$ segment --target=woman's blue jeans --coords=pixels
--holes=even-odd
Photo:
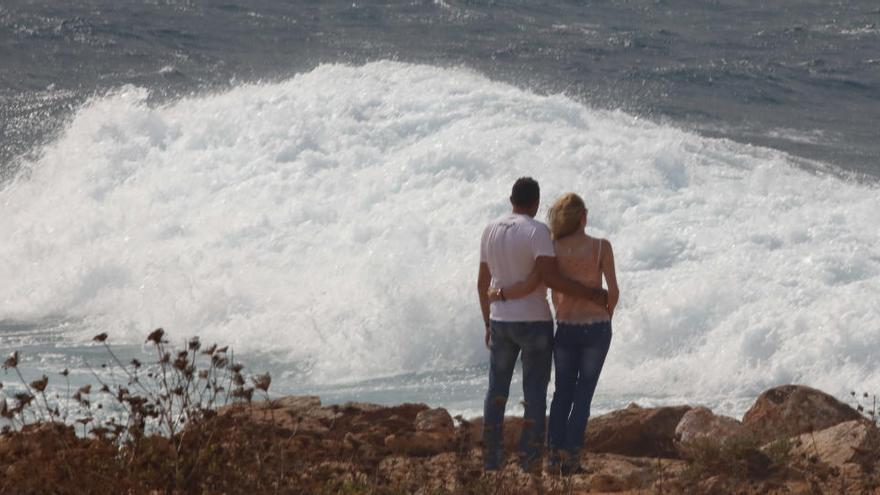
[[[555,387],[549,415],[548,427],[549,431],[548,442],[551,463],[557,462],[561,459],[565,464],[578,462],[578,455],[583,445],[585,432],[590,412],[590,407],[602,367],[609,349],[612,335],[611,322],[607,321],[584,325],[578,325],[562,323],[558,324],[554,343]]]
[[[512,377],[518,355],[522,352],[522,360],[524,408],[524,424],[520,440],[523,467],[528,470],[532,462],[540,458],[540,453],[544,443],[546,414],[546,398],[552,363],[553,333],[553,322],[507,322],[491,321],[489,388],[485,399],[483,436],[484,446],[484,466],[487,470],[498,469],[503,461],[503,420]]]

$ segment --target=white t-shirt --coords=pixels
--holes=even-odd
[[[480,261],[488,264],[492,276],[491,287],[505,287],[528,278],[534,267],[535,259],[540,256],[556,257],[548,226],[524,214],[508,213],[489,223],[484,230],[481,241]],[[490,319],[498,321],[552,321],[552,316],[546,295],[546,286],[540,283],[535,291],[522,298],[492,302],[490,309]]]

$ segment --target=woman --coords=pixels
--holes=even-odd
[[[551,466],[559,468],[565,474],[580,472],[579,456],[590,411],[590,406],[600,373],[609,348],[612,334],[611,321],[619,296],[612,247],[607,240],[595,238],[586,234],[588,212],[582,199],[574,193],[567,193],[555,202],[549,211],[548,224],[553,239],[560,272],[567,277],[591,288],[602,288],[604,276],[608,292],[607,305],[603,306],[588,300],[577,298],[553,291],[552,296],[557,324],[554,346],[555,388],[549,415],[548,440]],[[529,279],[511,286],[492,290],[490,299],[510,299],[524,296],[533,291],[540,281],[536,272]]]

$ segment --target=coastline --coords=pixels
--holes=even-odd
[[[122,490],[143,493],[521,493],[880,493],[880,475],[875,470],[880,447],[880,432],[869,416],[816,389],[790,384],[762,392],[741,421],[687,405],[667,407],[641,407],[635,404],[590,419],[580,462],[586,472],[566,477],[544,468],[527,474],[518,467],[515,450],[522,419],[507,417],[504,438],[507,461],[503,470],[485,474],[481,467],[480,418],[451,417],[445,409],[415,403],[390,406],[353,402],[325,407],[317,396],[290,396],[221,407],[213,414],[179,432],[180,442],[158,435],[146,436],[128,455],[125,475],[111,472],[120,453],[98,435],[77,436],[73,427],[43,421],[0,436],[0,487],[3,493],[110,493]]]

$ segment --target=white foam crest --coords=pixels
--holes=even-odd
[[[800,171],[781,153],[699,136],[620,113],[593,110],[560,96],[541,97],[466,71],[379,61],[362,67],[327,65],[283,82],[245,85],[220,94],[193,96],[158,107],[147,105],[145,90],[129,87],[89,102],[25,175],[0,192],[0,280],[0,319],[76,318],[135,343],[157,325],[181,336],[194,334],[247,351],[275,352],[319,383],[437,368],[456,368],[486,361],[475,291],[478,241],[484,222],[506,210],[510,184],[521,174],[540,180],[546,202],[569,189],[583,194],[590,205],[592,230],[614,242],[624,298],[615,320],[615,337],[599,392],[709,397],[752,393],[771,384],[798,381],[835,391],[880,386],[876,364],[880,345],[880,204],[876,188]]]

